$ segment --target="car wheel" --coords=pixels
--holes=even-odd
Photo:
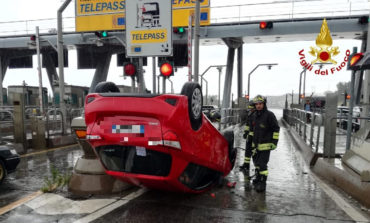
[[[95,93],[101,93],[116,92],[120,92],[118,88],[115,84],[116,83],[110,82],[101,82],[97,84],[94,90]]]
[[[6,176],[6,171],[5,166],[2,160],[0,160],[0,184],[2,183]]]
[[[191,126],[193,130],[198,130],[200,127],[202,123],[202,102],[203,104],[202,92],[199,84],[192,82],[187,82],[183,87],[181,93],[183,95],[187,96],[188,98],[188,109]]]
[[[232,170],[234,166],[236,161],[237,151],[235,147],[234,149],[234,135],[233,131],[226,131],[224,134],[224,136],[228,143],[228,150],[229,160],[231,164],[231,168]]]

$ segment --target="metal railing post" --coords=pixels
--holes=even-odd
[[[312,113],[311,127],[310,132],[310,145],[312,148],[313,144],[313,137],[314,129],[315,125],[316,115],[315,113]]]

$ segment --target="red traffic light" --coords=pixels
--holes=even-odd
[[[128,76],[132,76],[136,74],[136,69],[135,65],[131,63],[127,63],[124,67],[124,74]]]
[[[269,29],[273,28],[273,23],[269,21],[268,22],[264,21],[261,21],[259,25],[259,28],[262,29]]]
[[[350,99],[351,97],[348,93],[346,96],[346,99]]]
[[[350,66],[353,66],[354,65],[363,58],[363,53],[358,53],[353,56],[352,57],[350,60]]]
[[[367,24],[368,24],[369,20],[369,16],[363,16],[359,18],[358,23],[362,25]]]
[[[160,70],[161,75],[162,75],[167,77],[172,75],[173,73],[173,67],[170,63],[166,62],[162,64],[161,63]]]
[[[245,98],[249,100],[250,99],[249,95],[245,95]]]
[[[36,36],[35,35],[31,35],[30,38],[31,41],[35,41],[36,40]]]
[[[267,25],[267,23],[265,22],[260,22],[260,26],[259,24],[260,29],[265,29]]]

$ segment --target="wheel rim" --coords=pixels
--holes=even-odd
[[[201,113],[201,104],[202,98],[201,93],[199,88],[196,88],[193,93],[192,96],[192,111],[194,115],[195,118],[199,118]]]

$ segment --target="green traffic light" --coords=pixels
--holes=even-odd
[[[103,31],[102,33],[101,31],[101,36],[103,37],[107,37],[108,35],[107,31]]]
[[[184,33],[185,31],[184,27],[179,27],[178,30],[179,33]]]

